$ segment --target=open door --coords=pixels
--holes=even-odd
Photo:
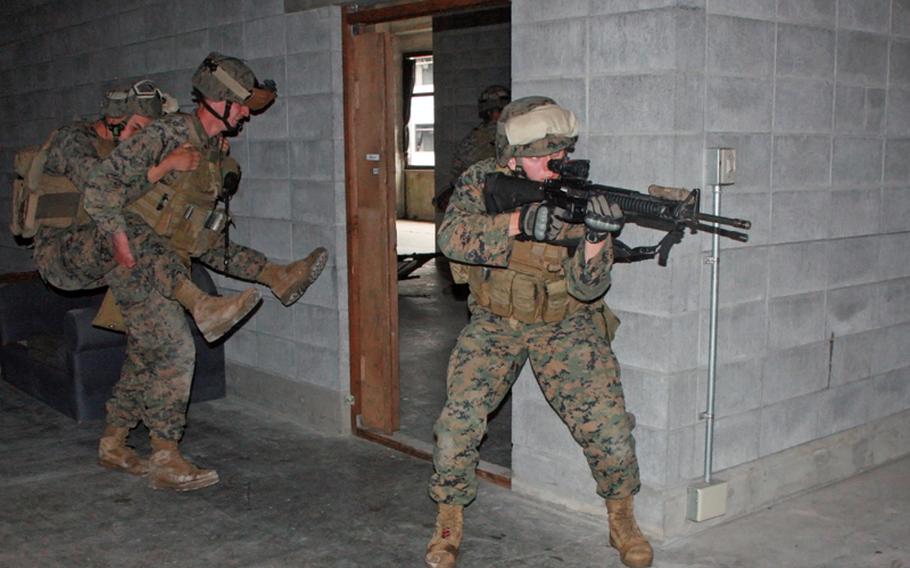
[[[388,47],[385,34],[369,31],[367,26],[345,25],[344,46],[345,68],[346,146],[349,284],[352,372],[351,382],[354,399],[354,417],[360,416],[360,423],[352,426],[390,433],[398,429],[399,415],[397,287],[395,247],[395,207],[393,145],[388,124],[390,114],[385,94]]]

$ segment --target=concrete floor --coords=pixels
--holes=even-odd
[[[153,491],[142,480],[95,466],[96,439],[102,427],[100,423],[78,424],[0,381],[0,567],[80,567],[418,567],[432,528],[435,508],[425,493],[430,464],[359,439],[324,437],[276,419],[235,399],[193,404],[184,449],[200,464],[218,468],[223,483],[188,495]],[[910,566],[910,457],[850,480],[786,502],[694,537],[657,546],[656,568],[825,567],[904,568]],[[466,511],[466,534],[460,568],[519,567],[620,567],[617,555],[607,545],[605,520],[580,516],[482,482],[479,500]],[[133,442],[141,449],[148,449],[142,432],[134,431]]]

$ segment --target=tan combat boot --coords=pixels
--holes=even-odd
[[[210,343],[217,341],[257,306],[260,301],[260,295],[257,289],[251,288],[246,290],[239,294],[227,296],[212,296],[205,293],[189,280],[183,279],[177,286],[175,290],[175,297],[182,306],[189,311],[203,336]]]
[[[463,507],[459,505],[452,505],[439,503],[435,531],[427,547],[425,560],[427,568],[455,568],[463,533]]]
[[[179,451],[177,442],[152,436],[151,441],[153,452],[149,460],[149,485],[155,489],[168,489],[178,491],[191,491],[207,487],[219,483],[219,477],[216,471],[212,470],[200,469],[185,459]]]
[[[134,450],[126,445],[129,429],[125,427],[117,427],[107,424],[99,442],[98,455],[98,464],[112,470],[122,471],[134,475],[141,476],[147,474],[149,470],[148,460],[140,458]]]
[[[619,551],[622,563],[631,568],[643,568],[651,566],[653,558],[653,549],[639,528],[634,516],[633,500],[631,496],[620,499],[607,499],[606,504],[608,511],[610,534],[610,545]]]
[[[257,278],[259,282],[269,286],[277,298],[281,301],[283,305],[288,306],[296,302],[317,279],[326,265],[328,257],[326,249],[322,247],[317,247],[305,258],[286,265],[267,263]]]

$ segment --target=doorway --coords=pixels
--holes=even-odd
[[[477,122],[477,94],[488,84],[509,84],[509,14],[508,1],[430,0],[382,8],[345,12],[343,41],[348,221],[349,308],[351,345],[352,429],[361,436],[427,459],[432,455],[432,426],[445,401],[445,375],[449,353],[468,317],[465,296],[454,291],[444,260],[431,260],[435,252],[435,229],[442,214],[434,211],[430,200],[450,183],[451,157],[458,142]],[[483,460],[494,456],[495,463],[481,463],[480,475],[508,485],[511,445],[511,410],[506,407],[491,417],[488,438],[480,449]],[[422,255],[417,266],[400,278],[402,258]],[[426,113],[427,98],[432,97],[432,121]],[[505,61],[505,71],[490,64],[498,58]]]

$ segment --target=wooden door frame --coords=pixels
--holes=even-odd
[[[510,5],[510,0],[419,0],[411,2],[373,8],[358,9],[353,6],[344,6],[342,13],[342,46],[344,105],[345,189],[347,230],[350,384],[353,401],[351,409],[351,430],[357,435],[424,459],[432,459],[429,453],[413,448],[380,433],[362,428],[357,419],[363,412],[363,386],[365,380],[375,381],[378,377],[363,377],[361,362],[364,353],[364,336],[370,332],[361,325],[364,307],[360,301],[360,293],[363,286],[385,285],[361,273],[358,267],[362,260],[359,242],[362,228],[358,214],[358,196],[354,173],[359,165],[354,150],[354,142],[351,135],[355,81],[353,74],[353,37],[356,27],[440,14],[474,8],[491,8]],[[394,364],[380,373],[378,380],[387,381],[397,394],[398,353],[393,353]],[[379,316],[390,321],[390,328],[396,336],[398,332],[397,303],[390,302],[388,310],[385,305],[376,307],[383,311]],[[504,486],[510,486],[510,479],[500,474],[478,470],[478,475]],[[393,421],[397,430],[398,400],[386,410],[396,414]],[[387,142],[389,152],[394,148],[391,131]],[[380,234],[395,230],[393,226],[380,228]],[[397,290],[388,290],[386,295],[397,299]],[[394,217],[383,213],[380,217],[383,223]],[[394,203],[394,195],[386,202]]]

